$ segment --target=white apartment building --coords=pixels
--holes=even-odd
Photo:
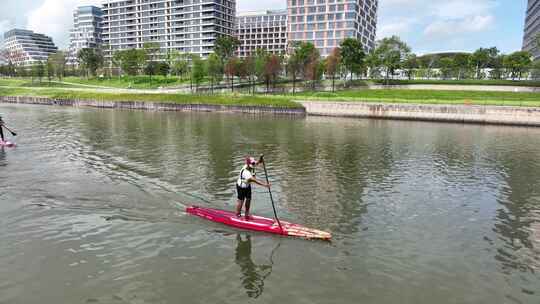
[[[103,12],[103,42],[105,46],[105,55],[110,56],[114,51],[135,48],[142,48],[146,42],[155,42],[159,44],[161,53],[165,54],[170,50],[193,53],[206,57],[213,51],[214,41],[221,35],[234,35],[236,0],[103,0],[102,8]]]
[[[101,25],[103,17],[102,9],[94,6],[81,6],[76,9],[73,14],[74,20],[74,24],[73,28],[70,32],[70,41],[68,62],[75,62],[78,53],[81,49],[88,48],[97,48],[101,46],[102,42],[102,34]]]
[[[49,55],[56,53],[58,49],[54,44],[52,38],[45,35],[32,32],[34,31],[19,29],[14,29],[4,33],[4,39],[3,48],[5,52],[6,59],[12,62],[13,64],[25,66],[32,65],[38,62],[44,62],[48,59]]]
[[[248,12],[239,14],[236,19],[236,35],[240,42],[240,45],[237,52],[238,56],[242,58],[247,57],[254,54],[257,49],[264,49],[273,54],[280,55],[284,55],[287,51],[287,10],[276,10],[278,11],[255,12]]]
[[[528,0],[525,23],[524,31],[523,46],[523,50],[531,52],[535,60],[540,59],[540,49],[538,46],[537,39],[540,34],[540,0]]]
[[[339,46],[341,42],[346,38],[358,38],[362,43],[366,52],[372,50],[375,46],[377,19],[378,0],[287,0],[288,14],[288,22],[289,42],[302,41],[306,41],[313,42],[315,46],[319,49],[322,56],[328,56],[334,48]]]

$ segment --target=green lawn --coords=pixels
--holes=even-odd
[[[75,83],[85,85],[97,86],[115,88],[151,89],[156,89],[160,87],[166,87],[186,85],[190,83],[189,79],[182,79],[178,77],[170,76],[172,77],[154,76],[124,76],[120,77],[115,77],[109,78],[105,77],[101,78],[90,78],[88,79],[80,77],[65,77],[64,82]]]
[[[28,96],[45,97],[59,99],[99,100],[114,101],[122,102],[123,101],[136,101],[166,103],[193,104],[227,105],[250,106],[263,106],[274,107],[299,108],[302,106],[286,97],[264,96],[230,95],[226,94],[220,95],[203,95],[181,94],[129,94],[99,93],[79,91],[69,91],[58,89],[54,89],[34,90],[26,88],[4,88],[0,87],[0,96]]]
[[[511,86],[521,86],[536,87],[540,87],[540,81],[523,81],[501,80],[439,80],[433,79],[435,80],[389,80],[389,85],[402,85],[415,84],[454,85],[488,85]],[[372,80],[373,83],[380,84],[386,84],[385,80]]]
[[[293,99],[341,101],[365,101],[384,102],[407,103],[442,104],[469,104],[492,105],[538,106],[540,106],[540,93],[491,92],[477,91],[455,91],[433,90],[411,90],[384,89],[380,90],[350,90],[333,93],[327,92],[308,92],[296,94]]]
[[[41,82],[35,78],[33,82],[31,78],[0,78],[0,86],[17,87],[26,87],[30,88],[37,87],[41,87],[64,88],[82,88],[82,86],[58,82],[57,80],[53,80],[50,82],[44,77]]]
[[[261,95],[252,96],[248,95],[232,95],[228,94],[208,95],[184,94],[167,94],[155,93],[151,94],[115,93],[104,93],[91,91],[71,90],[60,88],[44,88],[38,89],[25,86],[23,82],[16,83],[20,80],[8,80],[0,79],[0,96],[37,96],[66,99],[92,99],[118,101],[139,101],[172,103],[213,104],[255,106],[300,107],[294,100],[310,100],[343,101],[404,103],[441,104],[468,104],[493,105],[540,106],[540,93],[467,91],[421,90],[407,90],[391,89],[369,90],[365,89],[345,90],[334,93],[328,92],[308,92],[284,95],[269,96]],[[2,83],[8,83],[9,87],[1,87]]]

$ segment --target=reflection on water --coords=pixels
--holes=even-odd
[[[0,166],[5,166],[7,165],[6,158],[6,154],[5,149],[4,147],[0,147]]]
[[[0,303],[78,303],[88,300],[110,303],[160,302],[239,303],[250,297],[261,303],[289,302],[302,303],[360,302],[365,303],[540,303],[540,129],[367,120],[228,115],[219,114],[119,111],[23,106],[0,106],[22,131],[17,150],[0,150],[0,171]],[[182,210],[190,204],[233,210],[235,202],[234,184],[245,154],[265,154],[279,218],[332,232],[335,238],[331,246],[246,232],[228,237],[236,230],[188,217]],[[254,188],[253,212],[270,218],[274,213],[266,189]],[[283,243],[276,256],[276,242]]]
[[[237,241],[237,245],[235,253],[235,262],[240,267],[242,274],[241,279],[242,285],[245,289],[247,295],[251,298],[257,298],[264,292],[264,280],[272,273],[273,257],[274,253],[278,247],[280,243],[271,251],[269,259],[269,263],[265,265],[256,265],[253,261],[251,256],[252,254],[252,248],[251,237],[249,234],[245,236],[245,241],[239,232],[236,237]]]

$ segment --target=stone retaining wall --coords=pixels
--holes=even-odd
[[[440,105],[406,104],[376,103],[367,102],[300,101],[305,108],[308,115],[348,117],[357,117],[387,119],[431,121],[488,124],[510,125],[531,126],[540,127],[540,108],[532,107],[490,106],[464,105]]]
[[[36,97],[10,97],[0,96],[0,103],[30,104],[81,107],[146,110],[157,111],[187,111],[264,114],[307,115],[344,117],[354,117],[388,119],[468,123],[531,126],[540,127],[540,108],[534,107],[492,106],[468,105],[443,105],[378,103],[358,101],[354,102],[310,101],[300,101],[304,108],[287,108],[260,106],[237,106],[193,104],[179,104],[129,101],[123,102],[88,100],[71,100]]]
[[[482,91],[505,92],[540,92],[540,87],[527,87],[519,86],[497,85],[462,85],[440,84],[408,84],[404,85],[370,85],[368,89],[390,89],[413,90],[435,90],[458,91]]]
[[[110,101],[88,100],[77,100],[55,99],[39,97],[16,97],[0,96],[0,102],[6,103],[25,104],[50,105],[80,107],[109,108],[114,109],[148,110],[153,111],[188,111],[211,112],[246,113],[256,114],[260,114],[264,113],[269,114],[306,115],[305,108],[292,108],[264,106],[245,106],[223,105],[193,104],[156,103],[154,102],[130,101]]]

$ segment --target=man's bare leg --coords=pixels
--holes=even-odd
[[[236,214],[237,216],[241,216],[241,212],[243,205],[243,201],[241,200],[237,200]]]

